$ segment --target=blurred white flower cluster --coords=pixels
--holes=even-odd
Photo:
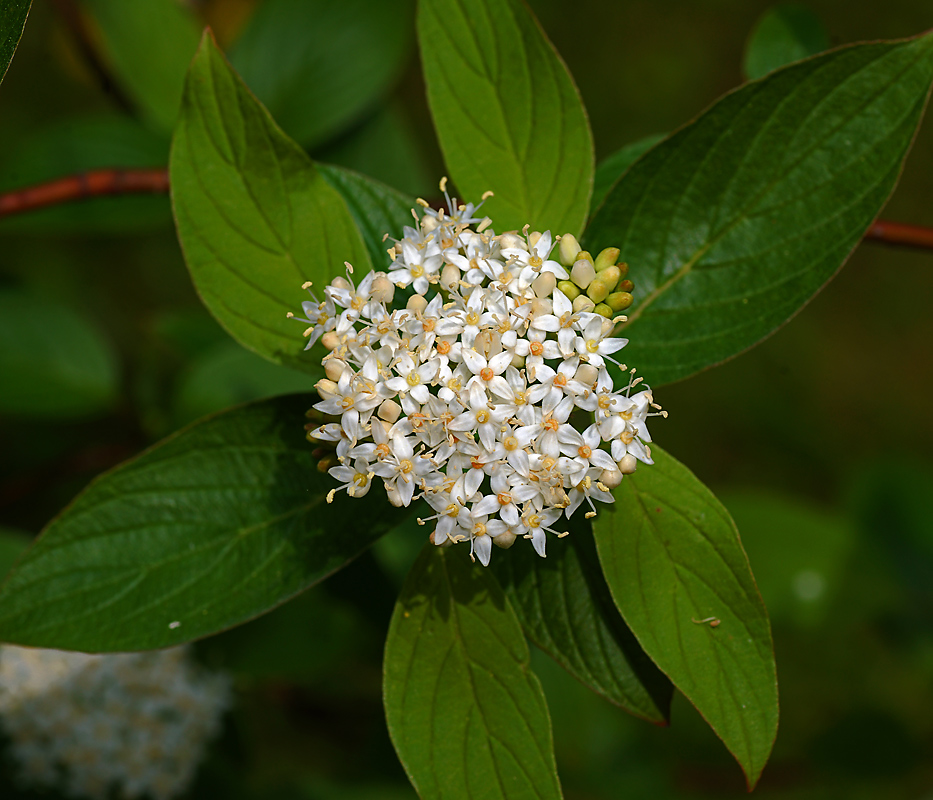
[[[185,790],[192,779],[209,740],[218,732],[221,717],[231,701],[229,678],[196,668],[184,647],[144,653],[96,655],[6,645],[0,648],[0,727],[9,741],[24,784],[58,788],[73,797],[171,798]]]
[[[322,399],[315,409],[340,421],[309,427],[310,439],[335,443],[337,463],[328,472],[342,484],[338,488],[357,498],[368,492],[375,477],[381,478],[392,503],[400,507],[421,496],[437,513],[418,522],[437,521],[431,540],[436,544],[471,541],[471,553],[488,565],[492,543],[508,548],[518,536],[530,539],[539,555],[545,556],[546,532],[563,535],[555,526],[585,503],[588,517],[596,514],[593,501],[612,502],[612,489],[642,461],[651,464],[646,420],[654,406],[649,389],[631,393],[639,381],[612,357],[628,340],[612,337],[615,312],[631,304],[631,283],[623,280],[627,265],[617,264],[618,248],[608,248],[593,258],[568,233],[557,246],[550,232],[494,233],[489,217],[479,218],[474,204],[459,205],[447,195],[448,214],[419,200],[424,212],[388,252],[393,264],[389,272],[371,272],[355,285],[351,266],[324,289],[324,298],[303,302],[309,349],[319,338],[330,352],[323,358],[327,377],[316,385]]]

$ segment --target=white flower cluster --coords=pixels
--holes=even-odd
[[[71,797],[172,798],[185,790],[193,777],[207,743],[218,731],[221,716],[230,701],[230,682],[224,675],[204,673],[193,666],[184,647],[144,653],[96,655],[3,645],[0,649],[0,728],[9,739],[24,784],[60,788]]]
[[[477,218],[473,204],[459,205],[447,195],[449,214],[420,202],[425,211],[388,252],[393,263],[388,273],[371,272],[355,285],[351,266],[324,289],[324,298],[303,303],[309,348],[320,338],[330,352],[323,358],[327,377],[316,385],[322,400],[314,408],[340,421],[308,427],[310,439],[336,443],[336,465],[328,471],[341,483],[339,488],[355,498],[367,494],[376,475],[382,479],[392,504],[408,506],[417,494],[437,512],[420,523],[436,519],[432,540],[436,545],[470,540],[472,554],[488,565],[492,543],[508,548],[518,536],[529,538],[539,554],[545,556],[545,532],[565,535],[554,528],[562,514],[569,518],[583,502],[595,516],[593,501],[612,502],[612,489],[641,461],[651,464],[646,419],[653,405],[650,391],[631,392],[640,380],[622,372],[624,387],[615,390],[609,367],[624,370],[612,357],[628,340],[610,337],[616,320],[581,291],[597,286],[604,264],[583,252],[570,234],[561,238],[560,258],[571,271],[550,256],[555,244],[550,233],[494,233],[489,218]],[[612,278],[595,297],[604,298],[618,282],[619,267],[611,266]],[[393,306],[397,294],[408,298],[403,307]],[[572,422],[585,417],[580,431]]]

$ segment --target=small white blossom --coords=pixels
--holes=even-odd
[[[570,276],[550,255],[556,243],[550,232],[494,234],[489,218],[477,217],[478,206],[457,203],[442,185],[448,208],[435,210],[422,201],[423,215],[389,251],[394,262],[386,273],[371,273],[354,285],[351,269],[325,289],[325,300],[303,303],[310,343],[332,330],[337,336],[323,339],[332,352],[324,359],[328,377],[317,384],[321,399],[314,409],[340,419],[313,429],[311,437],[336,444],[337,465],[328,471],[340,484],[327,495],[363,496],[380,477],[392,503],[405,506],[423,497],[435,513],[418,521],[433,524],[432,540],[438,545],[469,541],[473,557],[488,565],[493,544],[508,548],[518,536],[530,539],[538,554],[545,556],[546,532],[561,536],[557,523],[585,503],[588,517],[595,514],[594,501],[613,502],[612,492],[599,476],[631,474],[636,459],[651,464],[646,421],[654,405],[649,389],[630,395],[638,381],[625,374],[615,386],[608,370],[620,370],[613,357],[628,341],[612,337],[613,322],[597,313],[578,311],[555,283]]]

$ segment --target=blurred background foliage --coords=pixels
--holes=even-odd
[[[655,394],[671,415],[656,431],[657,440],[715,490],[735,517],[773,622],[782,698],[782,729],[757,794],[769,798],[933,798],[933,464],[932,254],[864,244],[830,285],[788,325],[750,353]],[[232,342],[198,303],[174,236],[168,197],[95,199],[0,221],[0,570],[91,478],[192,420],[235,403],[310,388],[309,378],[263,361]],[[210,24],[236,67],[284,128],[320,160],[355,168],[410,193],[431,197],[443,168],[424,98],[408,0],[210,0],[182,3],[158,20],[134,19],[124,0],[35,2],[19,49],[0,90],[0,191],[94,167],[164,166],[180,80],[203,23]],[[351,567],[270,615],[200,643],[202,659],[236,674],[239,702],[190,796],[201,798],[400,798],[413,796],[385,733],[381,702],[381,651],[394,597],[425,532],[413,525],[382,541]],[[769,4],[763,0],[529,1],[574,75],[589,111],[599,160],[646,136],[674,130],[741,81],[745,40]],[[677,697],[669,730],[637,722],[583,689],[544,656],[535,654],[552,710],[558,761],[567,798],[711,798],[744,795],[741,773],[690,706]],[[814,0],[805,6],[823,22],[828,44],[914,35],[931,26],[930,4],[909,0]],[[885,218],[932,226],[933,122],[925,121]],[[9,763],[0,771],[0,796],[29,797],[14,788]],[[133,36],[151,40],[157,59],[130,43]]]

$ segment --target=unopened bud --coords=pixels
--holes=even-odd
[[[427,305],[427,301],[423,295],[415,294],[410,297],[406,306],[410,310],[419,313],[423,312]]]
[[[613,317],[605,317],[601,322],[601,335],[604,337],[610,336],[615,326],[615,323]],[[600,311],[595,313],[601,313]]]
[[[326,349],[332,351],[340,345],[340,336],[334,331],[327,331],[321,338],[321,343]]]
[[[532,288],[537,298],[549,298],[553,293],[554,288],[557,286],[557,280],[555,275],[550,272],[543,272],[532,282]]]
[[[459,286],[461,275],[460,269],[456,265],[447,263],[442,270],[440,280],[441,286],[449,291]]]
[[[561,237],[559,245],[559,261],[565,267],[570,267],[577,260],[577,256],[582,249],[577,240],[572,234],[568,233]]]
[[[574,313],[592,313],[595,308],[595,304],[588,296],[580,294],[573,302],[572,307]]]
[[[594,313],[598,314],[608,319],[612,318],[614,314],[613,310],[609,306],[604,303],[595,304]]]
[[[525,248],[525,243],[523,239],[514,233],[510,232],[508,233],[500,234],[498,237],[501,249],[514,249],[518,248],[523,249]]]
[[[634,283],[630,280],[621,280],[617,287],[617,291],[631,292],[634,287]]]
[[[623,473],[618,470],[609,470],[607,469],[602,472],[599,479],[601,483],[610,489],[615,488],[620,485],[623,479]]]
[[[323,473],[327,473],[328,470],[337,464],[336,458],[331,456],[326,456],[320,460],[317,464],[317,468],[319,472]]]
[[[557,288],[571,301],[575,300],[581,293],[581,290],[576,285],[576,284],[569,280],[558,281]]]
[[[529,246],[533,248],[537,244],[541,237],[543,233],[536,231],[532,231],[528,236],[528,242]]]
[[[602,303],[615,288],[619,280],[619,272],[616,267],[612,266],[607,268],[597,275],[587,288],[587,294],[597,303]]]
[[[619,471],[624,475],[629,475],[635,473],[637,466],[637,460],[632,454],[626,454],[618,463]]]
[[[335,398],[337,395],[337,383],[331,379],[323,378],[318,381],[315,385],[315,389],[322,398],[326,400]]]
[[[597,272],[600,272],[615,264],[620,253],[619,248],[611,247],[602,250],[597,256],[594,261],[594,265]]]
[[[429,233],[438,227],[439,223],[436,217],[429,215],[425,215],[421,221],[421,228],[425,233]]]
[[[571,278],[572,282],[582,289],[586,289],[596,276],[595,268],[592,262],[585,259],[579,259],[574,264],[571,271]]]
[[[531,317],[535,317],[541,315],[551,314],[553,311],[552,301],[548,298],[538,297],[531,301]]]
[[[619,268],[621,277],[624,278],[626,277],[629,268],[627,263],[623,262],[616,265]]]
[[[606,304],[615,312],[623,311],[629,307],[633,301],[633,295],[626,291],[621,291],[610,294],[606,299]]]
[[[511,530],[507,530],[492,538],[493,544],[494,544],[501,548],[506,549],[511,548],[517,537]]]
[[[377,411],[377,416],[389,423],[393,423],[397,421],[401,412],[401,406],[393,400],[387,398],[379,407]]]
[[[391,504],[396,507],[403,507],[404,505],[403,499],[395,482],[390,483],[385,483],[386,493]]]
[[[599,372],[597,368],[587,363],[582,363],[578,368],[574,376],[575,380],[591,388],[596,382],[598,378]]]
[[[512,359],[510,363],[512,367],[520,370],[525,364],[525,358],[522,356],[516,354]]]
[[[349,291],[352,291],[352,287],[348,280],[341,276],[337,276],[329,283],[332,287]]]
[[[373,301],[387,305],[391,304],[394,298],[395,286],[384,273],[378,273],[371,284],[371,297]]]
[[[348,367],[347,363],[339,359],[329,358],[324,360],[325,374],[332,381],[338,381]]]

